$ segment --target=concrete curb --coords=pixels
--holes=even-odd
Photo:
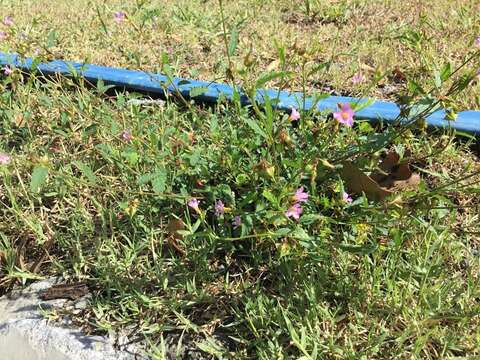
[[[41,292],[55,284],[55,278],[34,283],[23,290],[13,292],[0,298],[0,358],[11,360],[131,360],[146,359],[133,348],[122,351],[115,349],[112,340],[106,337],[98,336],[88,336],[83,334],[77,329],[70,327],[67,320],[60,324],[48,322],[42,315],[41,311],[50,309],[63,307],[67,301],[62,299],[47,301],[41,300],[39,296]]]

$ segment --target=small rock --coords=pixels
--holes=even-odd
[[[132,100],[128,100],[127,104],[131,105],[142,106],[156,106],[161,107],[165,106],[165,101],[158,99],[130,99]]]
[[[72,320],[66,316],[59,324],[49,322],[42,317],[42,310],[63,307],[68,300],[59,299],[44,301],[39,298],[42,291],[57,283],[57,279],[49,279],[35,283],[24,289],[10,293],[0,298],[0,359],[51,360],[132,360],[141,359],[132,352],[124,352],[116,350],[113,342],[102,336],[86,336],[78,329],[66,327],[72,325]],[[84,297],[74,305],[82,308],[87,305],[88,297]]]
[[[82,310],[86,309],[86,308],[88,304],[89,298],[90,300],[91,295],[87,295],[76,301],[74,305],[74,309],[78,310]]]

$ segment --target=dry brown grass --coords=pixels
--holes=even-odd
[[[305,47],[310,54],[308,65],[312,66],[333,59],[331,69],[309,78],[308,87],[318,91],[335,89],[337,93],[358,95],[363,94],[379,98],[394,98],[404,85],[403,74],[423,84],[431,82],[433,71],[446,62],[459,65],[472,50],[474,38],[480,34],[480,6],[476,1],[464,0],[368,1],[364,0],[320,1],[311,0],[311,14],[307,17],[302,0],[278,0],[272,1],[240,0],[225,2],[225,12],[229,26],[244,19],[240,26],[240,44],[235,62],[240,69],[245,55],[251,50],[256,62],[250,74],[256,77],[278,58],[275,43],[287,47],[287,57],[291,56],[293,43]],[[224,80],[227,63],[223,44],[218,2],[214,0],[199,1],[181,0],[166,1],[148,0],[138,12],[134,1],[63,1],[5,0],[2,12],[14,17],[19,30],[43,45],[49,31],[56,30],[59,43],[53,51],[57,57],[106,65],[159,71],[161,67],[161,55],[166,52],[178,75],[209,80]],[[463,107],[480,108],[480,86],[474,86],[462,102]],[[119,10],[127,11],[129,21],[119,26],[113,22],[113,13]],[[18,51],[19,39],[12,38],[0,47],[4,51]],[[359,87],[352,84],[351,77],[361,71],[369,81]],[[142,27],[142,18],[148,9],[158,12],[155,18]],[[418,41],[409,42],[400,38],[410,33],[419,35]],[[294,89],[301,89],[300,75],[287,85]],[[291,57],[290,69],[300,73],[300,63]],[[386,78],[369,87],[378,74],[386,74]],[[35,45],[27,45],[27,54],[35,50]],[[98,12],[106,26],[108,35],[104,31]]]

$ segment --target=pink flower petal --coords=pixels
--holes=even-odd
[[[4,21],[2,21],[5,26],[13,26],[14,24],[13,18],[9,16],[7,16],[2,20]]]
[[[300,118],[301,117],[299,112],[294,108],[292,108],[291,111],[289,118],[292,121],[298,121]]]
[[[3,153],[0,153],[0,165],[5,165],[9,164],[11,160],[11,156],[7,154]]]
[[[220,216],[224,215],[225,211],[225,207],[223,202],[220,200],[218,200],[215,204],[215,214],[216,216]]]
[[[474,46],[478,48],[480,48],[480,36],[476,38],[474,42]]]
[[[293,200],[298,203],[301,202],[305,202],[307,201],[309,197],[308,193],[304,191],[304,187],[303,186],[296,190],[295,196],[294,194],[293,199]]]
[[[114,21],[118,24],[122,23],[125,19],[126,17],[126,13],[122,11],[119,11],[114,13]]]
[[[359,74],[355,74],[352,78],[352,82],[354,85],[359,84],[365,81],[366,80],[364,76],[363,75],[358,73]]]
[[[238,216],[235,216],[232,222],[233,228],[236,229],[241,226],[242,223],[241,216],[237,215]]]
[[[342,197],[344,202],[348,203],[352,203],[353,199],[350,197],[348,193],[344,192],[343,191]]]
[[[193,198],[189,200],[187,204],[188,204],[188,206],[195,210],[198,210],[199,208],[199,201],[195,198]]]
[[[338,121],[338,122],[350,127],[353,126],[354,118],[353,120],[354,112],[348,103],[343,104],[339,102],[338,106],[340,107],[340,111],[336,112],[333,113],[333,115],[334,119]]]
[[[293,204],[285,213],[285,215],[290,218],[290,217],[295,219],[298,220],[303,211],[302,206],[301,208],[300,204]]]
[[[129,142],[134,138],[129,130],[125,130],[121,133],[120,137],[123,141],[128,142]]]
[[[13,70],[8,65],[6,66],[2,69],[4,74],[5,75],[7,76],[13,73]]]

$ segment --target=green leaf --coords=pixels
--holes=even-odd
[[[234,55],[236,51],[238,44],[239,34],[237,26],[236,25],[234,25],[231,31],[229,44],[228,47],[228,54],[230,57]]]
[[[258,122],[248,117],[247,117],[243,119],[249,127],[257,134],[264,138],[265,139],[269,138],[268,137],[264,130],[259,126]]]
[[[47,168],[43,166],[36,166],[33,170],[32,176],[30,184],[30,191],[34,193],[37,193],[45,182],[47,178],[48,172],[48,168]]]
[[[407,87],[410,93],[411,93],[415,95],[419,94],[423,95],[426,94],[425,90],[416,82],[412,80],[409,79],[407,83]]]
[[[368,255],[374,252],[378,248],[378,244],[371,243],[373,244],[359,245],[338,244],[338,247],[348,252],[359,255]]]
[[[166,188],[167,173],[165,168],[160,168],[154,172],[141,175],[137,180],[137,185],[144,185],[150,182],[154,191],[157,193],[163,193]]]
[[[96,9],[97,15],[99,19],[102,26],[103,32],[106,34],[104,35],[108,35],[108,30],[106,25],[102,17],[102,15],[100,11],[99,7],[97,4]]]
[[[320,71],[326,69],[327,71],[330,67],[332,63],[331,61],[327,61],[329,62],[322,63],[312,68],[308,73],[307,77],[309,77]]]
[[[263,191],[263,195],[271,204],[276,205],[277,203],[277,199],[269,190],[265,189]]]
[[[53,30],[48,33],[45,47],[48,49],[54,47],[57,43],[57,35],[56,31]]]
[[[220,345],[216,343],[214,339],[210,338],[208,338],[204,341],[195,343],[198,347],[198,348],[206,353],[211,355],[215,355],[215,358],[219,358],[220,359],[225,358],[221,355],[224,355],[227,351]]]
[[[130,165],[135,165],[138,161],[140,158],[139,154],[137,152],[133,151],[129,150],[131,151],[125,151],[120,154],[128,161]]]
[[[255,84],[255,85],[257,89],[263,86],[270,81],[271,81],[278,78],[289,77],[293,73],[286,71],[278,71],[276,72],[272,72],[263,74],[260,78],[258,78]]]
[[[197,86],[199,87],[194,87],[190,89],[189,93],[190,97],[194,97],[199,96],[203,94],[209,90],[208,87],[203,87]]]
[[[73,164],[77,167],[88,180],[93,184],[97,182],[97,178],[93,171],[92,170],[88,165],[84,163],[79,161],[75,161]]]
[[[200,162],[201,158],[201,150],[197,149],[189,156],[189,161],[191,166],[195,166]]]
[[[75,79],[78,79],[78,73],[76,69],[72,64],[68,63],[66,63],[67,67],[70,72],[71,76]]]
[[[104,94],[110,89],[115,87],[115,85],[105,85],[104,81],[101,79],[99,79],[96,85],[98,94],[100,94],[100,95]]]
[[[454,133],[458,136],[464,137],[469,139],[472,140],[476,140],[476,136],[468,133],[466,132],[461,131],[457,131]]]
[[[301,217],[299,221],[300,223],[306,225],[310,225],[320,219],[322,219],[322,216],[318,214],[306,214]]]
[[[435,71],[434,74],[434,84],[436,88],[440,88],[442,84],[442,81],[440,73],[437,71]]]
[[[274,39],[274,43],[277,50],[277,53],[281,64],[284,65],[286,61],[286,55],[285,47]]]
[[[317,108],[318,103],[323,100],[328,98],[331,97],[331,94],[327,93],[314,93],[312,97],[312,110]]]
[[[155,172],[155,176],[151,181],[153,189],[156,193],[163,193],[165,190],[166,186],[167,174],[165,170],[166,169],[160,169]]]
[[[373,99],[367,99],[366,101],[362,101],[355,104],[354,103],[354,107],[353,107],[355,112],[358,112],[372,105],[377,101]]]
[[[197,219],[197,220],[193,226],[191,228],[191,234],[193,234],[197,231],[200,226],[202,222],[202,220],[201,219]]]
[[[451,76],[452,72],[452,68],[450,63],[446,63],[442,68],[440,72],[440,79],[444,82]]]
[[[311,237],[303,228],[299,227],[297,227],[294,232],[293,231],[292,237],[299,240],[303,240],[306,241],[311,239]]]
[[[164,63],[163,70],[164,72],[167,76],[170,82],[172,81],[174,77],[174,73],[172,68],[167,62],[165,65]]]
[[[270,97],[269,96],[265,96],[264,98],[265,102],[265,114],[266,116],[265,121],[265,125],[267,132],[270,136],[271,137],[273,137],[274,118],[274,114]]]
[[[276,230],[274,234],[277,236],[281,237],[286,235],[290,233],[292,231],[288,228],[280,228]]]
[[[138,177],[137,182],[138,185],[144,185],[151,181],[155,178],[155,173],[146,173],[148,174],[143,174]]]

